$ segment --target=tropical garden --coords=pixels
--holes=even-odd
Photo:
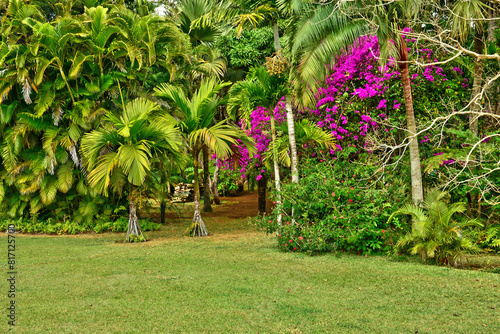
[[[18,236],[20,280],[19,305],[21,332],[272,332],[376,332],[491,333],[500,330],[497,312],[500,239],[500,7],[497,1],[383,0],[316,1],[302,0],[57,1],[0,0],[0,227],[4,233],[14,226]],[[192,187],[193,203],[175,204],[175,190],[184,183]],[[248,214],[239,194],[256,197]],[[49,312],[37,299],[60,301]],[[42,288],[52,284],[54,272],[64,275],[55,279],[56,289],[48,292]],[[430,312],[421,305],[438,300],[443,302]],[[390,319],[385,326],[376,325],[380,315]],[[83,308],[74,301],[75,293],[85,301]]]

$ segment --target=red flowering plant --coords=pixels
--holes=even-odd
[[[398,175],[408,175],[398,170],[391,179],[371,179],[377,166],[363,166],[349,162],[347,158],[354,148],[350,147],[342,151],[336,161],[319,163],[315,160],[304,159],[300,167],[304,176],[299,180],[299,184],[285,184],[282,189],[283,207],[284,216],[281,225],[277,225],[277,210],[272,215],[260,219],[257,224],[271,234],[276,234],[279,248],[283,250],[308,252],[312,254],[339,250],[365,254],[382,252],[391,250],[395,241],[404,230],[402,226],[410,226],[396,221],[387,224],[388,218],[395,208],[407,200],[409,180],[403,179]]]

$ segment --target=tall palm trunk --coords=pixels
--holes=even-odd
[[[273,151],[273,159],[275,182],[275,186],[277,193],[277,199],[278,215],[277,219],[278,225],[280,225],[282,220],[281,207],[281,197],[280,176],[278,162],[278,158],[276,144],[275,146],[276,141],[276,137],[275,122],[274,116],[271,110],[271,129],[272,133]]]
[[[130,198],[129,201],[129,220],[127,233],[126,237],[126,241],[129,242],[135,242],[137,237],[142,238],[141,242],[142,241],[146,241],[141,229],[137,215],[136,207],[136,203],[134,199]]]
[[[488,44],[490,43],[494,43],[495,39],[495,31],[497,27],[497,23],[494,19],[497,9],[496,5],[491,5],[492,8],[489,11],[489,15],[487,40]],[[496,87],[492,86],[489,87],[489,94],[493,101],[496,101],[492,107],[492,114],[500,114],[500,108],[499,110],[500,102],[500,90],[497,84]]]
[[[205,145],[202,151],[203,159],[203,163],[204,185],[204,201],[203,212],[213,212],[213,210],[211,204],[211,194],[210,183],[209,160],[209,153],[208,149]]]
[[[193,237],[200,236],[205,236],[209,234],[202,219],[200,209],[200,200],[199,177],[199,171],[198,173],[199,163],[198,158],[200,151],[198,150],[193,151],[194,171],[194,217],[193,215],[191,234]]]
[[[258,210],[259,214],[265,214],[266,212],[266,194],[267,182],[267,178],[265,174],[263,174],[261,179],[259,180],[258,181]]]
[[[276,53],[280,51],[281,50],[281,46],[279,38],[279,34],[277,21],[276,20],[273,24],[273,34],[275,47],[275,51]]]
[[[472,114],[470,114],[469,119],[469,128],[472,133],[476,136],[478,135],[478,119],[475,113],[480,111],[481,105],[481,99],[478,98],[481,92],[482,86],[482,81],[484,66],[483,59],[476,59],[474,63],[474,77],[472,93],[472,97],[474,100],[471,107]],[[483,53],[484,44],[482,38],[482,32],[478,26],[475,30],[474,43],[474,52],[481,54]]]
[[[220,168],[218,164],[218,159],[216,159],[216,164],[213,177],[211,184],[212,193],[215,205],[216,204],[220,204],[220,198],[218,192],[218,176]]]
[[[412,199],[415,205],[418,205],[423,202],[423,190],[421,170],[421,165],[419,151],[418,140],[416,136],[417,131],[416,126],[413,105],[411,88],[407,60],[408,58],[407,47],[403,37],[401,35],[400,66],[403,84],[403,87],[406,111],[407,125],[410,138],[409,147],[410,155]]]
[[[291,97],[287,96],[285,98],[286,111],[287,123],[288,128],[290,145],[291,159],[291,166],[292,182],[298,183],[299,179],[298,166],[298,157],[296,143],[294,124],[294,118],[290,98]],[[281,49],[279,38],[279,34],[277,22],[273,23],[273,33],[275,45],[275,52],[278,53]]]
[[[487,31],[488,35],[487,40],[489,42],[494,42],[495,40],[495,32],[497,25],[497,23],[494,18],[496,14],[495,12],[496,10],[495,5],[490,5],[491,7],[488,11],[488,20],[489,18]]]
[[[298,162],[298,158],[297,151],[295,134],[294,119],[291,103],[289,97],[286,97],[286,108],[287,122],[289,134],[290,147],[291,155],[291,178],[293,183],[299,183]]]
[[[166,202],[162,200],[160,203],[160,214],[161,224],[165,224],[166,222]]]
[[[469,116],[469,129],[475,136],[479,136],[478,119],[477,113],[481,111],[481,103],[483,99],[481,96],[484,67],[484,63],[482,59],[478,58],[474,62],[474,66],[472,96],[473,101],[471,108],[472,113]],[[479,54],[483,54],[484,45],[483,38],[482,25],[478,22],[476,25],[474,37],[474,51]],[[477,195],[471,192],[469,198],[469,215],[471,210],[475,208],[475,204],[479,202]],[[479,174],[480,172],[475,165],[474,168]]]

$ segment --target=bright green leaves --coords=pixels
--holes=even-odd
[[[72,65],[68,74],[69,79],[74,79],[78,76],[81,71],[83,65],[88,59],[92,59],[94,57],[91,55],[86,55],[80,52],[77,52],[73,60],[72,61]]]
[[[57,183],[56,185],[58,190],[64,193],[68,192],[71,188],[73,184],[74,180],[73,173],[73,163],[69,162],[62,165],[58,168],[57,174],[58,178]]]
[[[40,117],[45,113],[52,104],[54,100],[55,96],[55,92],[51,84],[49,82],[48,84],[44,84],[40,90],[36,100],[34,111],[35,111],[35,116]]]
[[[46,176],[48,177],[43,178],[40,188],[40,195],[42,203],[45,205],[51,204],[55,199],[57,192],[57,178],[50,176]]]
[[[148,147],[142,143],[137,143],[132,145],[123,145],[119,147],[117,159],[124,172],[128,177],[129,182],[136,186],[142,185],[147,174],[150,169],[150,160],[151,154]]]
[[[155,154],[161,155],[171,153],[176,153],[181,143],[181,137],[178,130],[170,119],[154,113],[159,108],[157,104],[145,99],[140,98],[127,103],[121,115],[108,114],[101,130],[95,130],[85,135],[82,140],[82,149],[89,171],[89,183],[97,192],[107,195],[110,187],[115,192],[120,193],[127,182],[135,186],[141,186],[144,182],[151,169],[151,160]]]
[[[166,98],[174,103],[181,113],[182,119],[179,125],[185,140],[188,144],[191,152],[195,154],[201,147],[205,146],[222,158],[229,156],[232,152],[231,148],[231,144],[236,144],[238,138],[249,148],[249,152],[253,153],[253,144],[249,137],[240,129],[233,126],[227,125],[224,121],[214,124],[214,119],[218,106],[225,102],[216,95],[222,88],[228,85],[228,83],[221,83],[214,79],[209,78],[201,81],[199,89],[194,93],[191,99],[188,99],[180,88],[169,85],[163,84],[155,89],[155,95]]]
[[[110,176],[118,165],[117,152],[111,152],[104,155],[99,158],[96,165],[92,169],[88,177],[89,182],[92,187],[99,193],[108,194],[108,189],[110,182]]]

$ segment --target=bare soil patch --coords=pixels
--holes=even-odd
[[[203,217],[225,218],[234,219],[239,219],[256,216],[258,213],[258,195],[257,191],[244,191],[233,196],[221,197],[221,204],[219,205],[212,204],[213,212],[209,213],[202,212]],[[175,204],[177,210],[171,208],[166,213],[167,220],[178,219],[184,220],[192,217],[193,213],[193,202],[188,203],[179,203]],[[160,212],[159,207],[154,207],[149,210],[150,219],[155,222],[160,223]],[[271,213],[273,202],[267,199],[266,205],[267,213]],[[143,211],[141,215],[143,217],[147,217],[147,213]]]

